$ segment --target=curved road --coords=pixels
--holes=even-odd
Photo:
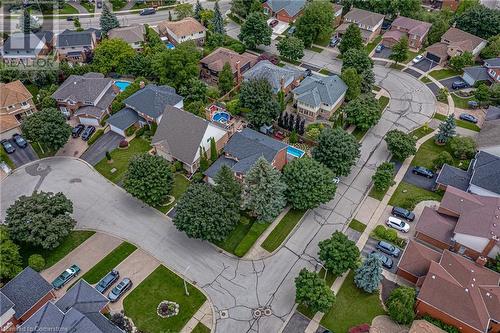
[[[219,252],[209,243],[188,238],[176,230],[170,219],[132,197],[123,190],[108,181],[82,161],[70,158],[51,158],[35,162],[17,169],[1,183],[1,219],[5,217],[5,210],[19,196],[37,190],[63,192],[74,202],[74,216],[78,223],[77,227],[105,232],[134,243],[150,253],[164,264],[193,281],[208,294],[216,309],[216,332],[278,332],[294,306],[294,278],[302,268],[315,269],[318,242],[329,237],[335,230],[342,230],[352,217],[368,190],[375,167],[390,156],[382,137],[391,128],[401,128],[407,131],[414,129],[429,120],[435,109],[435,98],[425,85],[407,74],[376,65],[375,70],[377,83],[392,95],[391,103],[378,124],[369,131],[362,145],[361,158],[348,177],[341,180],[335,197],[331,202],[308,212],[301,224],[281,249],[272,256],[263,260],[251,261],[233,258]],[[251,310],[261,306],[269,306],[274,314],[254,320]],[[219,310],[228,310],[228,318],[220,319]],[[325,66],[334,71],[337,64],[330,61]]]

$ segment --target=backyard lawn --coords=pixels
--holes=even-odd
[[[352,327],[356,325],[366,323],[371,324],[372,319],[377,316],[385,314],[377,292],[370,294],[364,292],[356,287],[354,283],[354,274],[352,270],[348,275],[338,293],[334,304],[330,310],[323,317],[320,324],[334,332],[347,332]]]
[[[158,207],[158,208],[161,212],[166,213],[175,205],[177,200],[182,196],[189,186],[190,182],[189,181],[184,175],[180,174],[175,174],[174,177],[174,181],[172,189],[170,193],[175,199],[173,202],[167,205]]]
[[[365,49],[368,54],[379,44],[382,39],[382,37],[383,36],[379,35],[373,41],[369,43],[365,46]]]
[[[412,166],[422,166],[433,170],[433,161],[441,152],[446,151],[452,154],[452,152],[449,144],[443,145],[436,145],[434,138],[430,138],[421,145],[412,160],[411,163]],[[455,159],[455,165],[457,165],[459,161]]]
[[[260,223],[250,217],[242,215],[240,221],[236,227],[228,236],[224,241],[215,243],[219,247],[230,253],[231,253],[239,257],[243,257],[269,225],[269,223]]]
[[[413,210],[416,204],[422,201],[426,200],[430,200],[441,201],[443,195],[442,192],[432,192],[427,190],[408,183],[403,181],[400,183],[389,201],[389,205],[402,207],[411,210]]]
[[[302,210],[298,210],[290,209],[272,231],[260,246],[269,252],[272,252],[278,248],[287,237],[297,224],[302,218],[306,211]]]
[[[480,128],[475,124],[459,119],[455,119],[456,126],[468,129],[474,131],[479,132],[480,130]],[[447,116],[440,114],[435,113],[434,118],[439,119],[437,120],[445,121],[447,117]]]
[[[459,75],[462,75],[462,71],[457,71],[447,68],[445,69],[435,70],[428,73],[428,75],[429,75],[437,80],[441,80],[447,78]]]
[[[131,318],[139,330],[146,332],[180,332],[181,330],[202,305],[206,301],[206,297],[196,288],[188,283],[187,286],[189,292],[189,296],[185,295],[183,279],[178,276],[164,266],[159,266],[124,299],[123,303],[125,315]],[[157,307],[160,302],[165,300],[176,302],[179,306],[179,311],[178,315],[168,318],[162,318],[157,315]]]

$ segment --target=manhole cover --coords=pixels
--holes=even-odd
[[[270,308],[266,308],[264,311],[264,315],[267,316],[273,315],[272,314],[272,310]]]
[[[254,318],[258,318],[262,316],[262,311],[259,309],[255,309],[253,312],[253,316]]]
[[[223,310],[219,311],[219,312],[221,319],[225,319],[228,318],[228,311],[226,310]]]

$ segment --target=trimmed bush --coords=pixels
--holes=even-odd
[[[398,237],[397,234],[396,230],[392,229],[386,229],[385,234],[385,239],[392,242],[396,241],[397,237]]]
[[[44,269],[45,265],[45,260],[42,255],[38,254],[32,254],[28,259],[28,263],[29,267],[30,267],[36,271],[39,272]]]
[[[183,169],[182,163],[179,161],[175,161],[173,165],[174,165],[176,171],[182,171]]]
[[[122,140],[121,142],[120,140],[119,147],[122,148],[127,148],[129,144],[130,143],[126,140]]]
[[[91,145],[104,134],[104,130],[103,129],[99,129],[94,133],[88,141],[88,145],[90,146]]]
[[[133,135],[135,133],[136,129],[134,126],[132,126],[130,127],[125,130],[125,134],[127,137]]]

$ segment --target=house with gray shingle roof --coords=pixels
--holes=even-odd
[[[21,32],[12,34],[6,39],[4,44],[0,48],[0,53],[5,62],[17,62],[22,61],[23,64],[31,64],[35,59],[47,57],[53,47],[53,42],[54,34],[50,31],[43,31],[41,32],[25,34]]]
[[[479,82],[483,81],[487,82],[496,83],[500,83],[500,57],[495,58],[485,59],[482,66],[473,66],[464,68],[464,72],[462,77],[468,84],[472,86]]]
[[[337,37],[343,35],[351,24],[356,24],[360,28],[363,41],[367,43],[371,42],[374,38],[380,34],[381,29],[384,18],[384,15],[357,8],[353,8],[343,17],[343,22],[336,30]]]
[[[58,60],[65,60],[76,63],[85,62],[96,47],[98,38],[94,29],[89,29],[82,31],[75,31],[66,29],[56,36],[56,52]]]
[[[264,13],[270,16],[276,17],[280,21],[290,23],[296,20],[303,10],[306,4],[306,0],[268,0],[263,3]]]
[[[299,85],[300,81],[304,77],[304,72],[290,66],[280,67],[271,63],[270,61],[266,60],[260,61],[246,72],[243,75],[244,80],[253,80],[264,79],[271,85],[273,93],[277,94],[280,90],[287,94]]]
[[[138,51],[142,50],[145,39],[145,30],[144,25],[135,24],[130,26],[124,27],[118,27],[110,30],[107,35],[109,39],[120,39],[128,43],[134,50]]]
[[[297,109],[298,113],[309,121],[314,121],[319,117],[323,118],[328,120],[332,115],[344,101],[347,88],[346,84],[342,81],[340,77],[336,75],[328,76],[313,75],[307,77],[301,82],[299,86],[292,91],[294,101],[297,105]]]

